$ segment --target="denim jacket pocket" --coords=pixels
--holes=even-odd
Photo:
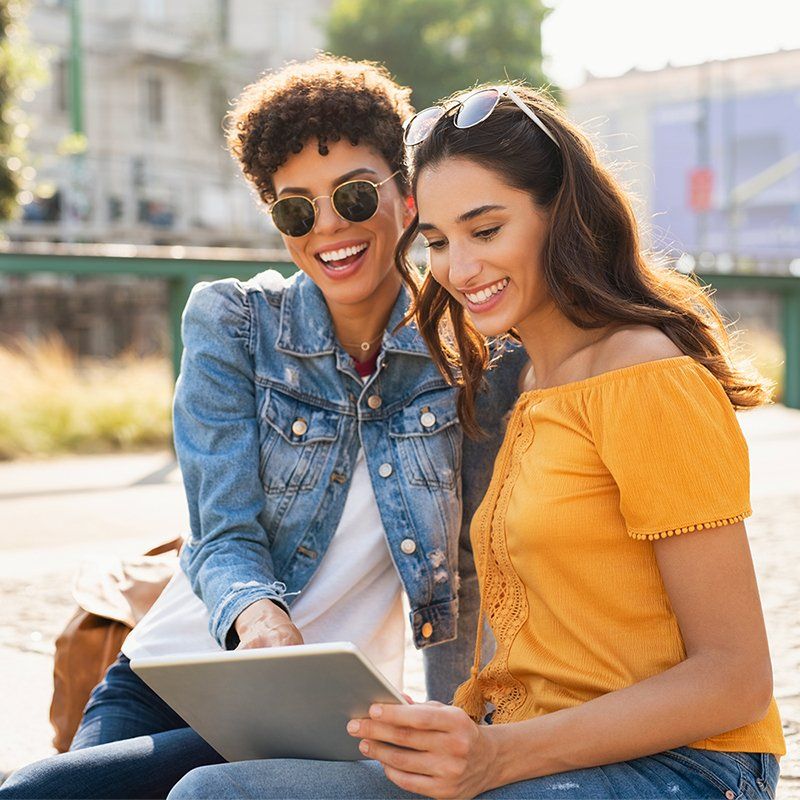
[[[420,401],[395,413],[390,419],[389,434],[399,451],[399,455],[410,484],[433,488],[455,489],[461,470],[462,433],[452,396],[449,392],[446,399]]]
[[[315,406],[270,388],[261,406],[260,421],[262,430],[260,460],[261,477],[264,489],[267,494],[293,493],[310,490],[316,485],[323,470],[333,443],[338,439],[342,419],[341,415]]]

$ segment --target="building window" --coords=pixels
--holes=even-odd
[[[58,222],[61,218],[62,207],[61,202],[61,192],[55,188],[54,191],[46,196],[35,196],[32,202],[23,207],[23,221],[27,223],[53,223]]]
[[[138,200],[138,212],[137,217],[139,222],[151,225],[155,227],[168,229],[173,227],[175,223],[175,209],[169,201],[149,199],[145,199]]]
[[[164,88],[162,79],[154,75],[150,75],[145,80],[144,103],[145,101],[145,118],[148,125],[155,127],[159,127],[163,126],[164,118]]]
[[[110,196],[107,201],[108,215],[109,222],[120,222],[124,217],[125,207],[122,198],[115,196]]]

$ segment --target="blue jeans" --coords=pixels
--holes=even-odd
[[[205,765],[224,763],[224,759],[197,734],[130,669],[128,659],[121,654],[91,695],[69,752],[50,757],[16,770],[0,788],[0,798],[160,798],[164,798],[175,783],[190,770]]]
[[[679,798],[683,800],[705,800],[709,798],[752,800],[773,800],[779,772],[777,761],[773,755],[742,753],[721,753],[684,747],[651,756],[595,768],[573,771],[507,785],[480,795],[495,800],[595,800],[610,798],[618,800]],[[170,800],[273,798],[279,800],[345,798],[349,800],[417,797],[398,788],[386,778],[380,765],[376,761],[334,762],[277,760],[232,763],[196,769],[180,780],[169,795]]]

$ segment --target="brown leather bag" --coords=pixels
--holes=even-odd
[[[132,559],[110,559],[88,562],[80,567],[73,586],[73,596],[79,607],[55,642],[54,673],[54,689],[49,718],[55,731],[53,745],[60,752],[68,751],[91,691],[117,656],[128,633],[150,608],[171,578],[177,568],[177,554],[183,542],[181,537],[149,550],[143,556]]]

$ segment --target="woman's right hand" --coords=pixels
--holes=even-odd
[[[237,649],[242,649],[285,646],[303,644],[304,640],[301,633],[284,610],[269,599],[261,599],[250,605],[237,617],[234,626],[240,640]]]

